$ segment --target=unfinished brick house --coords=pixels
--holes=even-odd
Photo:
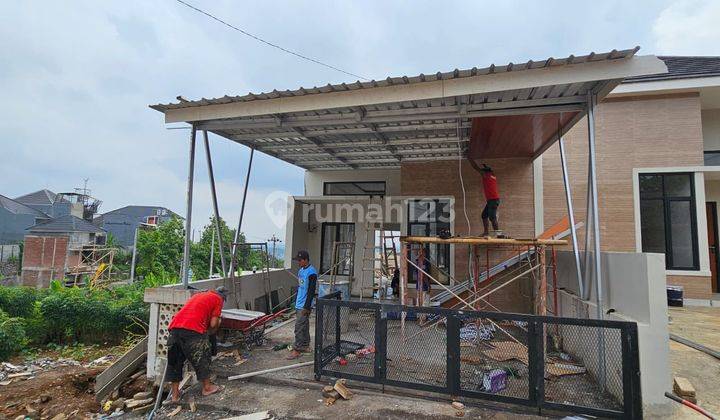
[[[51,281],[55,280],[66,281],[71,285],[83,283],[85,276],[93,276],[99,267],[98,258],[104,255],[109,256],[102,246],[105,244],[106,232],[85,220],[72,215],[65,215],[37,225],[30,227],[25,238],[21,281],[22,285],[34,287],[48,287]]]

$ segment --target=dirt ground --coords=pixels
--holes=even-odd
[[[670,340],[670,356],[671,368],[673,376],[679,376],[687,378],[696,389],[698,404],[704,408],[715,414],[720,413],[720,387],[717,382],[720,377],[720,360],[679,343]],[[720,307],[686,307],[682,308],[669,308],[671,320],[669,327],[670,332],[718,351],[720,351]],[[699,419],[705,418],[687,407],[677,406],[672,417],[682,419]]]
[[[246,354],[247,361],[237,366],[235,357],[219,358],[214,364],[214,370],[217,374],[219,384],[226,386],[222,394],[205,397],[200,396],[198,385],[193,386],[184,397],[183,410],[173,419],[210,418],[220,418],[269,410],[278,418],[304,418],[311,419],[339,417],[365,419],[385,418],[390,419],[424,419],[457,418],[448,398],[434,394],[425,396],[409,394],[407,390],[388,389],[384,395],[381,388],[370,384],[348,381],[348,386],[355,394],[351,400],[340,400],[330,407],[324,405],[321,393],[322,387],[331,383],[330,377],[315,383],[312,365],[301,368],[272,373],[246,380],[226,381],[228,376],[312,360],[312,355],[308,354],[297,360],[291,361],[285,359],[289,352],[285,349],[273,352],[272,347],[281,344],[288,344],[292,341],[294,323],[274,331],[265,345]],[[519,406],[464,401],[466,405],[464,412],[465,418],[514,419],[536,419],[548,417],[537,416],[537,411]],[[196,402],[198,409],[195,413],[188,412],[190,399]],[[163,408],[161,414],[167,414],[171,409]]]
[[[19,415],[28,413],[28,406],[32,410],[36,410],[41,417],[50,418],[59,413],[68,414],[74,412],[73,418],[86,418],[87,414],[99,412],[99,405],[95,400],[93,388],[95,376],[101,372],[104,368],[85,368],[78,366],[66,366],[41,372],[32,379],[15,382],[0,388],[0,418],[4,416],[9,419],[14,419]]]

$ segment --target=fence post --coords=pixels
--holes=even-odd
[[[622,338],[621,342],[622,354],[623,384],[623,405],[624,417],[630,419],[642,419],[642,405],[639,358],[639,354],[637,330],[637,324],[633,323],[625,326],[621,329]]]
[[[374,376],[377,381],[384,384],[386,377],[387,345],[387,315],[380,305],[375,310],[375,351]]]
[[[540,414],[544,401],[544,376],[545,370],[544,361],[544,330],[545,326],[543,320],[530,320],[528,326],[528,358],[529,362],[528,375],[529,375],[528,382],[529,393],[528,398],[531,404],[537,407]]]
[[[335,317],[335,352],[336,356],[340,356],[341,346],[340,341],[341,343],[341,326],[340,322],[341,312],[341,307],[339,304],[336,306]],[[336,298],[339,302],[341,299],[340,294]]]
[[[324,305],[321,299],[318,297],[316,307],[315,343],[314,362],[315,380],[320,380],[322,368],[323,368],[322,363],[323,335],[324,333],[323,329],[324,319]]]
[[[455,313],[446,317],[446,358],[447,386],[448,392],[453,398],[459,395],[460,387],[460,322]]]

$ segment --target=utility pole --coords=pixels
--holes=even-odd
[[[268,268],[275,268],[276,260],[275,256],[276,244],[278,242],[283,242],[273,234],[271,238],[266,241],[271,242],[272,242],[272,256],[271,267]]]
[[[132,256],[131,262],[130,273],[130,282],[134,284],[135,270],[136,260],[137,248],[138,230],[140,229],[140,225],[138,225],[135,229],[134,236]]]
[[[214,254],[215,234],[213,233],[211,241],[210,259],[209,270],[209,277],[207,278],[212,278],[213,272]]]

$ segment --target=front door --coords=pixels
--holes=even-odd
[[[718,293],[718,260],[719,256],[718,241],[717,214],[717,206],[716,202],[706,202],[707,227],[708,231],[707,233],[709,249],[710,265],[712,280],[712,289],[713,293]]]

